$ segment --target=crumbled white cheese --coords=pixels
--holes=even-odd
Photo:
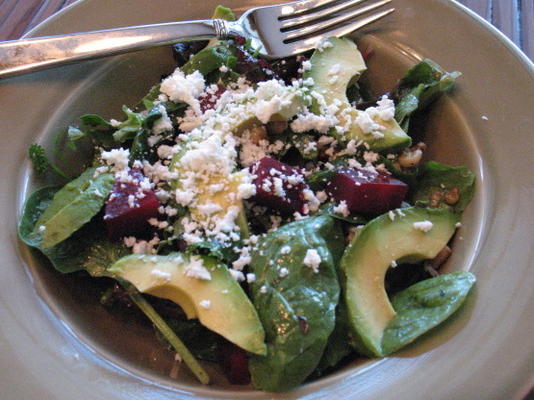
[[[154,277],[157,280],[161,282],[169,282],[171,279],[171,274],[168,272],[162,271],[158,269],[154,269],[150,272],[150,276]]]
[[[278,276],[282,278],[287,276],[289,274],[289,270],[285,267],[281,267],[283,268],[280,268]]]
[[[419,230],[423,232],[428,232],[433,228],[433,224],[431,221],[425,220],[423,221],[413,223],[413,228]]]
[[[287,246],[283,246],[280,251],[280,254],[285,255],[290,253],[291,249],[291,247],[286,245]]]
[[[173,130],[173,126],[171,121],[167,113],[166,108],[162,105],[158,105],[157,111],[162,115],[159,119],[155,121],[152,127],[152,135],[158,135],[164,132],[171,131]]]
[[[129,149],[123,149],[122,147],[118,149],[112,149],[109,151],[102,151],[101,154],[102,159],[109,165],[114,167],[110,170],[113,172],[119,172],[128,169],[128,165],[130,153]]]
[[[246,275],[246,279],[248,283],[252,283],[255,282],[256,278],[256,275],[253,273],[247,273]]]
[[[198,71],[194,71],[192,74],[186,75],[178,68],[172,74],[161,82],[160,91],[168,96],[171,101],[178,102],[180,101],[189,104],[197,115],[201,114],[198,98],[203,92],[205,88],[205,83],[203,75]]]
[[[347,204],[345,200],[342,200],[337,206],[333,207],[332,211],[337,214],[339,214],[343,216],[344,217],[348,217],[350,214],[350,212],[347,206]]]
[[[303,260],[303,264],[311,268],[315,273],[319,273],[319,267],[321,262],[321,258],[316,249],[308,249],[306,254]]]
[[[209,300],[202,300],[198,303],[199,305],[199,306],[203,308],[208,309],[211,307],[211,301]]]
[[[202,260],[200,257],[192,256],[189,261],[189,262],[184,269],[184,275],[188,277],[203,280],[211,280],[211,275],[204,265]]]

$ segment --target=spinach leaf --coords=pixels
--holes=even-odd
[[[343,253],[343,235],[337,222],[328,216],[317,216],[290,223],[260,238],[256,249],[253,253],[250,269],[257,277],[250,289],[252,299],[265,330],[268,352],[266,356],[252,356],[248,362],[253,384],[260,389],[273,392],[287,390],[303,382],[319,363],[328,339],[334,328],[335,320],[335,310],[339,295],[339,287],[335,266]],[[302,262],[309,249],[315,249],[321,258],[321,262],[317,272]]]
[[[80,270],[87,270],[92,276],[101,276],[107,267],[123,256],[129,253],[128,249],[120,243],[110,242],[102,233],[102,226],[91,221],[67,239],[49,248],[40,249],[47,257],[53,265],[55,269],[62,273],[68,273]],[[27,200],[24,209],[18,228],[19,237],[27,244],[34,247],[40,247],[40,236],[35,233],[35,224],[52,202],[54,196],[60,188],[56,187],[45,187],[35,191]]]
[[[350,327],[345,304],[341,301],[336,308],[336,321],[334,329],[329,338],[320,362],[316,369],[315,373],[320,376],[325,371],[336,366],[340,361],[353,352],[353,348],[350,342]]]
[[[67,184],[55,194],[53,200],[35,223],[34,232],[34,236],[38,242],[40,248],[49,248],[66,239],[88,222],[100,211],[112,187],[114,180],[113,175],[108,173],[102,174],[94,178],[95,168],[90,168],[79,177]]]
[[[424,59],[409,70],[399,83],[393,94],[396,106],[395,118],[404,131],[408,131],[410,119],[410,117],[415,111],[424,109],[442,93],[450,90],[455,84],[456,79],[462,74],[456,71],[449,73],[444,70],[437,64],[433,61],[429,59]]]
[[[112,242],[104,235],[102,235],[103,227],[96,223],[91,222],[83,227],[67,239],[49,248],[41,249],[50,261],[56,270],[62,273],[68,273],[80,270],[85,270],[92,276],[96,277],[105,276],[106,268],[122,257],[132,252],[120,242]]]
[[[472,199],[474,195],[475,183],[475,178],[472,172],[466,167],[461,166],[455,167],[448,166],[432,161],[424,164],[420,171],[416,188],[411,197],[411,201],[413,204],[435,208],[448,208],[460,213],[465,209]]]
[[[48,207],[52,201],[54,194],[61,188],[58,186],[50,186],[41,188],[32,193],[26,201],[21,218],[19,223],[18,232],[20,239],[25,243],[30,246],[36,247],[39,246],[40,240],[40,235],[34,231],[34,228],[38,219]]]
[[[198,254],[210,256],[215,258],[227,264],[228,264],[237,259],[237,254],[232,250],[235,244],[231,243],[230,245],[222,243],[216,240],[210,239],[205,240],[187,247],[186,252],[192,254]]]
[[[421,281],[400,292],[393,297],[392,304],[397,314],[387,327],[382,338],[382,347],[384,355],[391,354],[439,324],[449,317],[461,306],[475,281],[475,276],[468,272],[461,271]]]
[[[322,214],[328,215],[336,219],[356,225],[361,225],[366,224],[370,219],[362,215],[354,214],[350,214],[347,216],[334,212],[334,208],[336,207],[336,203],[328,202],[320,205],[319,213]]]

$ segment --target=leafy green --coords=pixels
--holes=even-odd
[[[227,245],[213,239],[207,239],[198,243],[188,246],[186,252],[193,254],[200,254],[210,256],[228,264],[235,260],[237,256],[233,249],[234,244]]]
[[[318,155],[318,151],[316,145],[316,139],[314,135],[302,133],[302,134],[295,135],[291,137],[291,142],[299,152],[304,160],[313,160],[317,159]]]
[[[449,73],[444,70],[437,64],[433,61],[429,59],[424,59],[409,70],[399,83],[393,94],[396,104],[395,118],[403,130],[407,132],[409,127],[410,117],[416,110],[422,110],[438,97],[439,94],[449,91],[455,84],[456,79],[462,74],[456,71]]]
[[[382,347],[384,355],[391,354],[439,324],[455,312],[463,303],[475,281],[475,276],[468,272],[461,271],[421,281],[400,292],[393,297],[392,304],[397,314],[387,327],[382,338]]]
[[[126,106],[123,106],[122,110],[125,114],[127,118],[117,126],[116,125],[117,130],[113,133],[113,137],[117,143],[121,143],[132,139],[142,130],[145,117],[139,113],[135,113]],[[161,114],[158,116],[161,117]]]
[[[62,273],[68,273],[80,270],[87,270],[92,276],[101,276],[105,268],[129,252],[122,244],[109,241],[103,234],[100,225],[91,222],[80,229],[67,239],[49,248],[40,249],[47,257],[53,265],[55,269]],[[18,228],[19,236],[26,244],[39,248],[40,243],[40,237],[34,230],[36,223],[44,212],[52,202],[54,195],[61,188],[57,187],[45,187],[35,191],[26,202]]]
[[[112,147],[116,144],[113,135],[116,128],[107,121],[98,115],[94,114],[85,114],[80,117],[80,131],[91,138],[95,145],[102,146],[106,148]],[[80,137],[79,133],[77,137]]]
[[[50,171],[60,176],[61,178],[68,179],[66,175],[58,168],[51,163],[50,162],[47,157],[44,149],[41,145],[37,144],[32,144],[28,150],[29,157],[33,165],[35,171],[39,174],[43,174]]]
[[[339,260],[343,251],[343,236],[339,226],[334,219],[327,216],[317,216],[287,224],[275,231],[261,237],[253,254],[250,269],[257,277],[250,289],[252,299],[265,330],[268,352],[266,356],[252,356],[248,362],[253,384],[261,389],[273,392],[287,390],[301,383],[315,369],[321,358],[328,339],[334,328],[335,320],[335,309],[338,301],[339,287],[335,266]],[[309,249],[315,249],[320,256],[321,262],[317,272],[302,263]],[[282,267],[287,269],[287,276],[283,276]]]
[[[113,174],[105,173],[95,177],[95,168],[90,168],[79,177],[67,184],[55,194],[53,200],[35,223],[34,234],[35,238],[39,241],[39,247],[44,248],[49,248],[59,243],[67,238],[79,229],[101,210],[112,187],[114,180]]]
[[[237,20],[235,15],[231,9],[220,5],[218,5],[215,9],[213,15],[212,14],[212,19],[223,19],[229,21],[233,21]]]
[[[226,66],[231,69],[235,69],[237,59],[232,49],[222,41],[221,44],[212,47],[208,47],[202,50],[189,59],[189,61],[180,68],[186,74],[190,74],[198,70],[203,76],[207,76],[211,72],[217,70],[222,66]]]
[[[313,173],[306,177],[306,181],[312,190],[316,191],[320,191],[325,189],[326,185],[335,174],[337,172],[334,170],[322,170]]]
[[[416,189],[411,197],[412,203],[421,206],[426,206],[434,208],[446,208],[451,209],[457,212],[461,212],[465,209],[472,199],[474,195],[475,185],[475,178],[472,172],[466,167],[462,166],[454,167],[441,164],[437,162],[432,161],[424,164],[421,168]],[[452,198],[456,191],[459,196],[458,202],[453,203]]]
[[[336,207],[336,203],[328,202],[321,205],[319,213],[323,214],[328,215],[339,220],[347,222],[356,225],[361,225],[366,224],[369,220],[369,218],[356,214],[350,214],[347,216],[334,212],[334,208]]]
[[[189,320],[184,317],[183,319],[173,318],[167,318],[166,321],[171,328],[184,343],[194,356],[200,359],[208,361],[216,362],[220,361],[225,342],[221,336],[206,328],[196,319]],[[161,333],[159,336],[161,339]]]
[[[341,301],[336,308],[336,321],[334,329],[329,338],[322,357],[318,366],[315,372],[320,375],[324,371],[334,367],[344,358],[353,352],[353,348],[350,343],[350,330],[349,321],[345,304]]]
[[[26,201],[21,218],[19,223],[18,232],[20,239],[28,245],[35,247],[39,246],[40,240],[40,235],[35,233],[34,229],[36,222],[52,201],[54,195],[60,188],[60,186],[51,186],[47,187],[44,187],[34,191]]]

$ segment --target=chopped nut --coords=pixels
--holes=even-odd
[[[266,140],[267,140],[267,132],[264,126],[253,126],[253,127],[249,129],[250,140],[253,144],[258,145],[261,141]]]
[[[449,246],[445,246],[436,256],[435,258],[431,260],[430,264],[435,270],[439,270],[439,269],[444,262],[448,259],[452,252],[451,248]]]
[[[460,192],[458,188],[453,188],[445,192],[445,193],[443,197],[445,202],[449,205],[453,205],[457,203],[459,200],[460,196]]]
[[[267,123],[267,132],[271,135],[279,135],[283,133],[286,130],[288,126],[288,122],[286,121],[271,121]]]
[[[409,148],[411,149],[404,150],[402,154],[398,157],[398,161],[401,167],[405,168],[409,168],[417,166],[421,161],[423,153],[421,149],[417,148]]]
[[[432,191],[429,198],[429,206],[432,208],[437,208],[443,196],[443,193],[440,191]]]

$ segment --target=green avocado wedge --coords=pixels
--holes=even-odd
[[[332,38],[326,40],[319,49],[315,51],[310,59],[311,69],[304,72],[304,79],[313,78],[312,90],[322,95],[326,104],[322,105],[316,103],[312,110],[320,115],[322,107],[337,107],[336,117],[339,121],[338,125],[348,127],[343,138],[348,141],[352,139],[358,141],[362,141],[368,144],[370,150],[382,153],[399,151],[411,145],[411,138],[404,132],[395,119],[385,120],[378,117],[374,118],[374,122],[380,126],[383,137],[379,138],[363,132],[359,125],[355,121],[363,112],[351,106],[346,95],[347,88],[356,82],[360,76],[366,69],[364,60],[356,45],[352,40],[345,38]]]
[[[198,318],[202,325],[219,334],[243,349],[252,353],[262,355],[266,354],[265,334],[255,309],[243,290],[229,272],[225,265],[210,257],[190,256],[178,253],[174,253],[165,256],[147,255],[130,255],[122,258],[107,269],[110,276],[128,281],[141,292],[170,300],[181,306],[188,318]]]
[[[382,345],[382,337],[388,325],[396,316],[396,312],[389,299],[384,287],[385,274],[390,266],[396,261],[413,263],[434,258],[450,239],[455,231],[459,216],[451,211],[444,209],[406,208],[392,211],[376,218],[368,223],[346,249],[340,263],[340,267],[344,277],[344,295],[351,328],[355,341],[354,345],[357,351],[368,356],[384,356]]]

